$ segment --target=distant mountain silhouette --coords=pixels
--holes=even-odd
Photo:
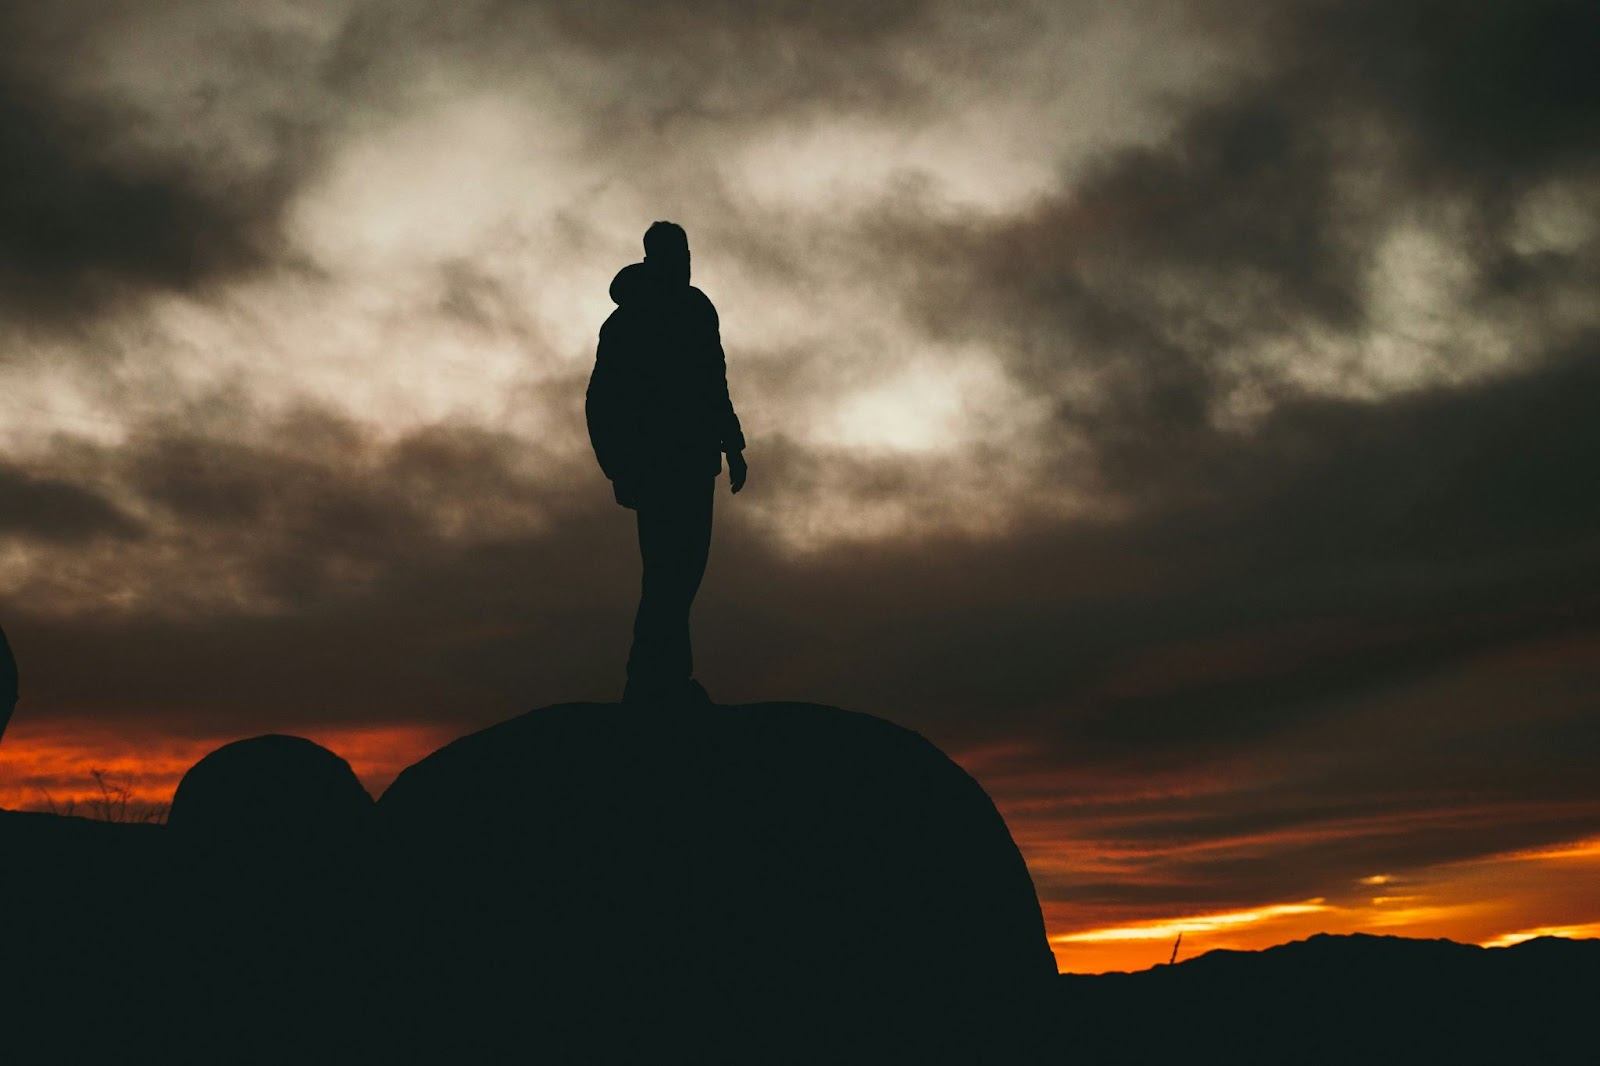
[[[1322,935],[1258,952],[1214,951],[1180,963],[1131,974],[1063,975],[1055,1022],[1079,1035],[1075,1044],[1082,1061],[1150,1064],[1195,1061],[1242,1063],[1543,1063],[1593,1061],[1594,1038],[1586,1023],[1600,988],[1600,940],[1538,939],[1507,948],[1488,949],[1449,941],[1358,934]]]
[[[593,1062],[836,1063],[1536,1063],[1592,1060],[1587,1020],[1600,979],[1600,941],[1535,940],[1505,950],[1391,937],[1323,936],[1257,953],[1217,952],[1135,974],[1053,976],[1036,898],[1010,835],[981,788],[923,738],[878,719],[810,704],[739,707],[553,706],[460,739],[407,770],[374,808],[339,757],[299,738],[262,737],[221,748],[190,771],[166,828],[0,811],[0,1062],[405,1063]],[[275,778],[287,798],[277,813],[249,797],[271,797]],[[215,816],[229,809],[243,833]]]

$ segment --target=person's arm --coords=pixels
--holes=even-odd
[[[631,428],[626,407],[626,385],[621,351],[622,339],[618,335],[620,328],[615,320],[608,319],[600,331],[596,361],[586,393],[585,413],[589,437],[598,462],[605,476],[612,481],[616,501],[627,508],[635,506],[633,481],[629,467],[631,453],[628,438]]]
[[[707,298],[706,304],[709,314],[712,343],[715,354],[714,413],[720,449],[727,457],[731,490],[736,494],[744,486],[748,473],[748,467],[743,455],[746,444],[741,425],[732,403],[727,380],[726,358],[720,339],[720,322],[714,306]]]

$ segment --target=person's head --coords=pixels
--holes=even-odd
[[[686,234],[682,227],[669,221],[655,221],[644,234],[645,261],[662,279],[687,285],[690,279],[690,255]]]

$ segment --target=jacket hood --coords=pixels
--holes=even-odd
[[[636,262],[622,268],[615,276],[610,285],[609,292],[611,299],[619,306],[629,302],[636,302],[646,297],[653,286],[649,270],[643,262]]]

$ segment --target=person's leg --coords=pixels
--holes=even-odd
[[[659,683],[662,635],[669,580],[670,555],[666,545],[670,517],[659,505],[659,494],[640,489],[636,517],[642,566],[640,598],[633,626],[633,639],[627,663],[627,695],[640,695],[648,688]]]
[[[628,662],[628,693],[641,696],[685,688],[694,673],[688,616],[707,564],[710,538],[713,483],[705,478],[660,483],[641,489],[637,517],[642,565],[641,598],[634,625],[634,639]]]
[[[690,623],[691,609],[707,567],[711,537],[714,481],[698,478],[685,482],[678,498],[680,508],[675,526],[676,538],[675,551],[679,566],[679,583],[675,590],[679,598],[674,602],[672,656],[671,665],[674,681],[690,682],[694,672]]]

